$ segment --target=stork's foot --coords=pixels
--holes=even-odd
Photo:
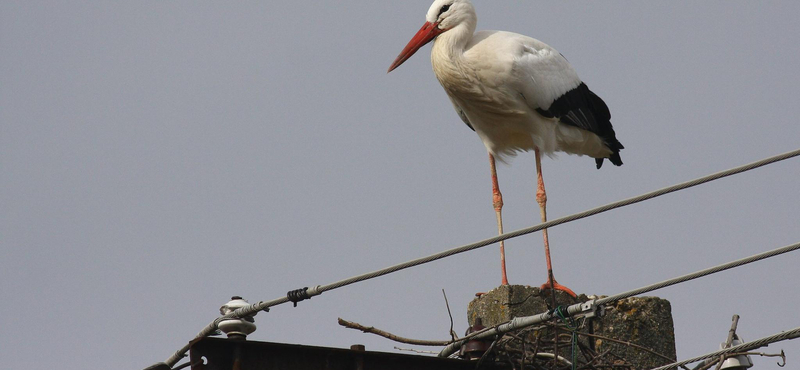
[[[570,289],[556,282],[555,279],[551,279],[546,283],[544,284],[539,288],[543,291],[551,289],[559,290],[564,292],[568,294],[574,298],[577,298],[577,295]]]

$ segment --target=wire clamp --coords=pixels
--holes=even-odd
[[[596,305],[596,300],[590,300],[592,301],[585,302],[581,304],[581,314],[586,318],[601,317],[605,315],[605,305]]]
[[[554,316],[562,320],[565,320],[570,316],[567,309],[564,306],[560,305],[552,309],[549,312],[551,316]]]
[[[288,300],[292,302],[295,308],[297,307],[297,303],[304,300],[312,298],[308,293],[308,286],[303,288],[294,290],[288,292],[287,295]]]

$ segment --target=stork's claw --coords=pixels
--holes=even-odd
[[[560,290],[568,294],[574,298],[577,298],[577,295],[570,289],[558,283],[553,278],[552,280],[548,280],[548,282],[544,284],[540,287],[540,290],[544,291],[550,289]]]

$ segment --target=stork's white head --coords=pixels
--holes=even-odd
[[[474,8],[469,0],[435,0],[429,9],[426,18],[427,22],[437,24],[438,28],[444,31],[451,29],[460,24],[465,22],[472,21],[476,18]]]
[[[429,9],[426,16],[426,22],[398,56],[389,68],[389,72],[396,68],[413,55],[418,50],[423,46],[441,34],[459,26],[465,26],[474,29],[477,17],[473,6],[469,0],[435,0]]]

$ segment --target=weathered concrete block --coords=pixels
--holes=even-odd
[[[481,317],[484,326],[490,327],[510,320],[515,317],[526,316],[548,311],[547,303],[551,299],[549,290],[544,297],[539,288],[521,285],[502,285],[486,293],[470,302],[468,308],[468,323],[473,326],[475,317]],[[556,302],[561,305],[570,305],[576,303],[589,300],[585,295],[580,295],[577,300],[562,291],[556,291]]]
[[[631,297],[606,306],[606,314],[602,319],[594,320],[593,327],[596,334],[631,343],[644,347],[669,358],[674,361],[676,356],[674,329],[669,301],[656,297]],[[599,352],[610,349],[613,353],[626,359],[639,368],[651,368],[671,363],[668,360],[633,347],[601,339],[595,339],[595,346]]]
[[[663,357],[674,360],[676,356],[674,330],[670,302],[656,297],[633,297],[606,306],[606,314],[601,318],[591,319],[581,331],[586,333],[580,342],[594,347],[594,352],[601,353],[610,350],[612,354],[627,361],[637,369],[648,369],[672,362]],[[548,311],[551,295],[550,291],[543,292],[535,287],[515,285],[497,287],[469,303],[468,320],[471,326],[477,317],[481,318],[484,326],[490,327],[510,320],[515,317],[528,316]],[[569,305],[590,300],[587,296],[582,294],[577,299],[557,290],[556,300],[558,305]],[[616,342],[609,339],[632,343],[634,346]],[[553,335],[548,332],[539,334],[548,336]],[[651,350],[647,351],[635,346],[640,346]],[[569,356],[560,349],[559,354]]]

